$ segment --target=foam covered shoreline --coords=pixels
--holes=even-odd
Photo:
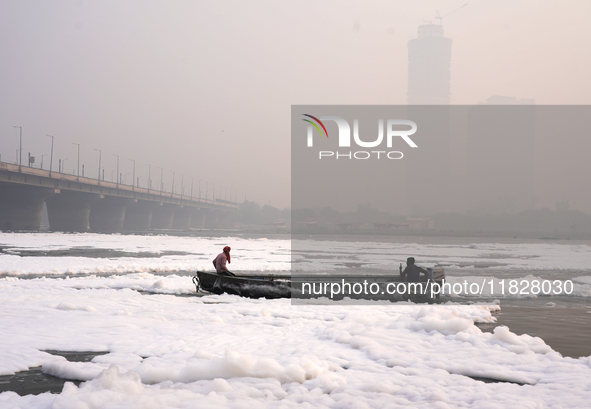
[[[379,305],[292,305],[289,300],[252,300],[229,295],[192,297],[177,297],[195,291],[189,277],[176,274],[160,275],[145,271],[132,273],[126,274],[53,276],[30,277],[27,273],[0,278],[0,327],[4,328],[0,343],[0,375],[7,375],[41,365],[47,374],[83,381],[79,386],[67,382],[61,393],[20,396],[13,392],[0,393],[0,407],[55,408],[149,407],[154,408],[187,407],[348,407],[375,408],[402,405],[431,408],[478,407],[586,407],[591,397],[591,357],[575,359],[561,356],[540,338],[515,334],[503,325],[485,333],[474,323],[493,323],[500,305],[490,303],[426,305],[403,303]],[[195,258],[184,260],[194,266],[207,262],[221,244],[231,240],[242,249],[235,261],[250,263],[253,269],[278,269],[289,262],[289,241],[231,239],[141,238],[114,235],[98,238],[96,246],[154,252],[156,248],[192,251]],[[520,263],[564,264],[569,259],[573,268],[584,259],[587,250],[575,246],[551,247],[505,248],[505,258]],[[32,249],[44,246],[75,245],[96,239],[90,235],[41,235],[27,244],[25,235],[9,246]],[[1,254],[0,263],[15,256],[21,263],[33,258],[39,263],[26,268],[38,273],[62,270],[66,257],[24,257]],[[472,251],[498,253],[503,245],[492,243],[485,248],[441,247],[436,251],[461,259],[473,257]],[[88,362],[71,362],[43,351],[107,351]],[[393,258],[410,252],[436,258],[433,248],[422,245],[387,248]],[[590,286],[587,270],[580,270],[576,285]],[[92,268],[97,259],[80,258],[78,268]],[[487,378],[510,383],[485,383],[472,378]],[[371,250],[381,251],[381,243],[370,243]],[[344,251],[360,244],[338,244]],[[4,247],[11,236],[0,235]],[[183,256],[172,256],[171,263],[178,262]],[[108,262],[128,263],[120,259]]]

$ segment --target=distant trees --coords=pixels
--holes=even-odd
[[[557,201],[555,205],[555,209],[558,211],[565,211],[569,210],[570,206],[569,200],[563,199],[564,200]]]
[[[556,203],[555,210],[547,209],[530,209],[519,212],[513,212],[485,211],[481,210],[475,211],[440,213],[427,216],[434,220],[435,230],[445,231],[468,232],[538,232],[591,233],[591,215],[577,210],[570,210],[569,200],[561,200]],[[287,208],[282,210],[268,205],[261,206],[255,202],[245,201],[241,205],[235,220],[248,225],[262,225],[283,222],[287,224],[312,222],[327,225],[391,223],[407,223],[406,216],[399,216],[373,208],[370,203],[360,204],[354,212],[341,212],[330,207],[297,209],[293,210]]]
[[[281,210],[272,206],[266,205],[261,206],[254,202],[246,201],[241,204],[238,213],[238,221],[245,224],[252,224],[256,225],[261,224],[267,224],[281,222],[289,223],[291,215],[290,209],[285,209]]]
[[[503,231],[512,232],[553,232],[574,233],[591,232],[591,215],[575,210],[564,209],[564,202],[560,210],[541,209],[527,210],[521,212],[496,214],[471,211],[462,213],[440,213],[433,216],[437,230],[462,231],[491,231],[499,232]]]

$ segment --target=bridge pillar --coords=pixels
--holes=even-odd
[[[122,198],[111,196],[106,196],[92,203],[89,220],[91,230],[106,232],[122,231],[127,206],[132,203],[132,199],[126,198]]]
[[[219,227],[219,219],[221,212],[220,212],[216,210],[209,210],[207,213],[205,221],[205,225],[206,227],[211,229],[215,229]]]
[[[123,229],[127,231],[141,231],[150,229],[152,222],[154,209],[159,205],[159,203],[144,201],[138,201],[128,205],[126,209],[123,226]]]
[[[172,228],[180,230],[188,230],[190,226],[193,208],[185,206],[183,206],[175,210],[174,215]]]
[[[39,230],[44,204],[44,200],[48,197],[56,193],[56,189],[32,186],[18,185],[14,186],[9,183],[2,183],[0,186],[0,230]]]
[[[207,212],[206,210],[202,209],[193,208],[193,210],[191,216],[191,222],[190,227],[193,228],[197,229],[201,229],[205,228],[205,224]]]
[[[180,205],[167,204],[161,203],[160,205],[156,205],[153,212],[151,224],[151,229],[171,229],[173,225],[173,222],[175,211]]]
[[[51,231],[64,231],[83,232],[88,230],[91,207],[92,203],[100,198],[100,195],[81,192],[65,191],[61,191],[61,193],[50,197],[45,200],[47,207],[48,215]]]

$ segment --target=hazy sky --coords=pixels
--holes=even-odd
[[[452,104],[473,104],[495,94],[535,99],[537,104],[591,104],[591,24],[591,2],[583,0],[559,1],[526,0],[434,1],[235,1],[44,1],[0,0],[0,152],[2,160],[14,161],[19,142],[13,125],[23,126],[23,159],[29,151],[38,158],[50,151],[50,134],[55,136],[54,169],[58,158],[67,158],[65,169],[70,173],[76,165],[76,147],[71,143],[80,143],[87,176],[96,176],[99,154],[93,149],[101,149],[106,180],[110,180],[117,159],[112,154],[120,154],[120,171],[131,177],[133,158],[143,186],[151,163],[153,183],[159,183],[161,166],[168,188],[175,170],[177,191],[184,173],[186,190],[193,176],[196,187],[199,179],[232,190],[232,196],[244,194],[262,204],[288,208],[290,197],[290,105],[295,104],[406,104],[408,40],[415,37],[418,25],[434,19],[437,8],[443,15],[465,3],[469,4],[442,19],[446,37],[452,38]]]

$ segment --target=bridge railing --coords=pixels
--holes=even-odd
[[[0,171],[6,171],[30,175],[68,182],[73,182],[113,189],[143,194],[158,196],[185,201],[196,204],[207,204],[235,209],[239,206],[239,203],[225,200],[219,198],[215,199],[209,199],[158,190],[140,187],[92,178],[67,174],[58,172],[17,165],[5,162],[0,162]]]

